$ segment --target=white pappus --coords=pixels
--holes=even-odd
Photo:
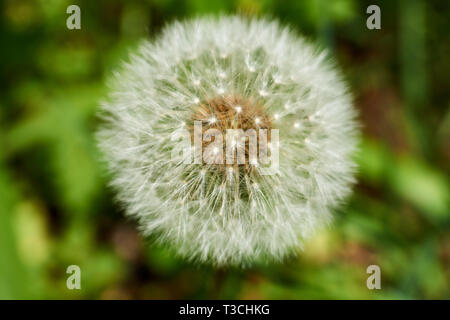
[[[326,54],[289,29],[272,20],[224,16],[199,18],[169,24],[154,42],[144,40],[137,50],[115,75],[109,96],[101,107],[102,124],[97,133],[97,138],[113,177],[112,184],[128,215],[137,218],[143,233],[154,237],[188,259],[216,265],[248,265],[256,261],[280,260],[301,248],[302,242],[330,220],[332,210],[350,193],[354,178],[355,164],[352,157],[357,145],[358,129],[351,97],[337,68]],[[277,143],[279,158],[276,174],[261,174],[262,168],[255,159],[247,159],[246,164],[206,163],[207,153],[199,164],[185,161],[191,154],[177,151],[186,132],[193,141],[195,120],[203,125],[200,135],[204,140],[208,127],[223,132],[228,129],[265,129],[278,131],[278,142],[269,140],[268,145]],[[214,155],[221,154],[222,149],[214,148]],[[249,156],[248,147],[243,146],[244,155]],[[203,141],[202,145],[206,153],[208,142]]]

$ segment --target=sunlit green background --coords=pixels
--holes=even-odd
[[[240,299],[379,299],[450,298],[450,189],[449,185],[450,159],[449,65],[450,53],[450,2],[444,1],[407,0],[401,1],[314,0],[310,1],[246,0],[225,1],[203,0],[184,1],[166,0],[131,1],[0,0],[0,269],[0,298],[123,299],[223,298]],[[106,94],[105,81],[140,39],[153,36],[169,21],[199,14],[219,12],[275,17],[327,48],[335,55],[350,84],[360,116],[364,135],[358,161],[360,168],[354,194],[336,216],[332,226],[318,234],[298,257],[279,264],[256,267],[244,270],[221,270],[189,264],[172,257],[164,248],[157,248],[139,235],[134,222],[125,218],[122,210],[113,200],[114,193],[106,187],[107,180],[93,136],[98,121],[95,116],[99,100]],[[81,6],[82,30],[66,29],[66,9],[71,3]],[[366,9],[371,3],[381,6],[382,30],[366,29]],[[80,265],[82,290],[67,290],[66,285],[66,267],[73,264]],[[372,264],[380,265],[382,290],[368,290],[366,268]]]

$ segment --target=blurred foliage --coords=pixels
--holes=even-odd
[[[0,96],[0,298],[103,298],[144,298],[321,299],[379,299],[450,298],[450,189],[449,185],[450,135],[449,86],[449,3],[444,1],[400,1],[313,0],[309,1],[245,0],[226,1],[202,0],[183,1],[167,0],[130,1],[0,0],[1,83]],[[280,19],[311,39],[315,39],[335,54],[350,83],[360,115],[364,134],[360,152],[357,157],[360,168],[357,187],[348,204],[340,209],[332,226],[320,232],[304,249],[300,255],[283,263],[259,266],[243,270],[217,270],[180,261],[165,250],[149,243],[137,233],[135,223],[124,217],[122,208],[113,202],[113,192],[106,187],[107,177],[101,164],[93,136],[97,122],[95,114],[99,100],[105,95],[105,80],[140,39],[155,35],[168,21],[200,14],[218,12],[260,16],[266,15]],[[366,7],[374,2],[382,8],[382,29],[371,31],[366,28]],[[82,272],[82,289],[70,291],[66,287],[66,267],[73,264],[80,265]],[[366,286],[366,267],[371,264],[379,264],[382,274],[382,289],[370,291]],[[66,29],[66,7],[75,3],[81,7],[82,30]]]

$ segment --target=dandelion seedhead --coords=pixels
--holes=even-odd
[[[357,135],[354,109],[345,84],[326,54],[275,21],[234,17],[194,19],[169,25],[154,42],[144,41],[115,77],[110,96],[102,106],[103,125],[98,132],[98,139],[113,176],[112,184],[129,215],[137,218],[144,234],[153,236],[162,243],[167,244],[183,257],[216,265],[245,265],[257,261],[278,260],[295,252],[316,229],[329,221],[331,211],[350,193],[355,165],[351,157],[356,147]]]

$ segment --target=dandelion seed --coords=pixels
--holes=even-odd
[[[335,65],[323,56],[318,49],[298,35],[274,21],[232,17],[200,18],[169,25],[155,42],[144,41],[117,75],[110,94],[102,106],[103,125],[96,135],[112,174],[112,184],[128,215],[136,218],[144,235],[152,235],[186,259],[216,265],[248,265],[258,261],[277,261],[297,252],[303,242],[319,228],[329,222],[333,209],[349,195],[354,179],[355,165],[351,157],[356,149],[358,134],[354,111],[347,87]],[[274,139],[276,135],[268,134],[267,147],[258,146],[258,150],[280,152],[277,174],[263,175],[263,162],[249,151],[250,138],[235,136],[230,140],[235,160],[242,153],[246,160],[242,163],[206,164],[201,151],[210,150],[219,158],[221,147],[207,148],[208,144],[220,141],[217,136],[206,143],[202,138],[208,129],[212,135],[225,133],[228,129],[278,130],[281,142]],[[292,119],[307,119],[306,115],[312,115],[307,124],[307,139],[303,130],[291,130],[301,126]],[[177,150],[187,150],[198,162],[184,163],[187,156]],[[179,132],[185,132],[187,146],[179,144]],[[197,132],[193,126],[195,121],[205,124]],[[320,109],[320,121],[314,121],[316,111]],[[220,62],[220,70],[214,68]]]
[[[208,120],[209,124],[213,124],[216,123],[217,119],[214,117],[210,117]]]

